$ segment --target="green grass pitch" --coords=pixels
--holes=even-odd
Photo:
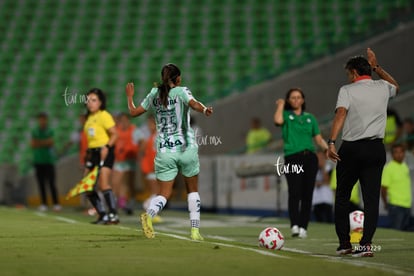
[[[334,225],[313,223],[308,227],[308,239],[291,239],[287,220],[278,218],[262,218],[247,216],[230,216],[202,213],[202,225],[201,232],[206,240],[202,242],[189,241],[189,230],[188,213],[168,210],[162,213],[163,223],[155,224],[156,238],[151,240],[146,239],[141,232],[137,214],[133,216],[121,216],[121,224],[108,226],[89,224],[92,218],[73,210],[65,210],[59,213],[40,213],[34,210],[0,207],[0,276],[29,275],[181,275],[329,275],[414,275],[414,233],[410,233],[378,228],[373,243],[377,246],[374,258],[353,258],[349,256],[340,257],[335,255],[337,244]],[[285,245],[281,251],[270,251],[257,246],[259,233],[267,226],[273,226],[279,228],[285,236]]]

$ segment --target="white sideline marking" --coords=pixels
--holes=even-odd
[[[47,215],[45,213],[39,212],[35,212],[35,213],[37,216],[46,217]]]
[[[203,241],[196,241],[202,243],[206,243],[221,246],[226,247],[239,249],[243,250],[250,251],[263,255],[281,258],[290,259],[290,257],[278,255],[270,252],[271,251],[266,251],[252,248],[246,247],[238,246],[227,244],[215,242]],[[173,234],[163,233],[158,232],[158,234],[175,238],[183,240],[193,241],[189,238]]]
[[[160,226],[156,228],[165,232],[168,232],[178,234],[186,235],[188,232],[186,231],[174,229],[167,227],[162,227]],[[219,236],[215,235],[203,235],[204,237],[218,240],[227,241],[236,241],[235,239],[224,237]]]
[[[120,229],[125,230],[131,230],[131,228],[123,226],[116,226]]]
[[[363,261],[359,261],[358,259],[352,257],[317,254],[310,252],[293,248],[288,248],[284,247],[280,250],[295,253],[307,255],[314,257],[322,258],[331,262],[338,263],[345,263],[353,266],[371,268],[377,269],[381,271],[398,275],[407,275],[408,271],[400,270],[399,267],[378,263],[371,263]],[[250,251],[263,255],[268,256],[281,258],[290,259],[290,257],[275,254],[270,251],[263,250],[246,247],[238,246],[216,242],[202,241],[197,241],[199,242],[211,244],[226,247],[233,248]],[[59,216],[50,215],[40,212],[35,212],[36,215],[43,217],[49,216],[62,221],[70,223],[78,223],[80,222],[75,220],[66,218]],[[183,236],[167,233],[159,232],[155,232],[158,234],[182,240],[192,241],[191,239]],[[119,228],[125,230],[130,230],[134,231],[141,232],[141,231],[135,228],[128,227],[122,226],[116,226]],[[225,237],[215,236],[205,236],[210,238],[226,240],[233,241]],[[162,227],[163,231],[178,232],[182,233],[183,231],[176,230],[170,229],[166,227]],[[388,239],[391,240],[401,240],[399,239]]]
[[[225,247],[233,248],[250,251],[263,255],[275,257],[289,259],[291,258],[287,256],[284,256],[272,253],[271,251],[268,251],[257,249],[245,247],[231,245],[227,244],[211,242],[212,244],[219,245]]]
[[[59,216],[51,216],[58,220],[69,223],[74,224],[74,223],[78,223],[78,221],[71,219]],[[40,212],[35,212],[36,215],[42,217],[47,217],[48,215],[44,213]]]
[[[213,239],[227,241],[237,241],[234,239],[228,238],[215,235],[206,235],[206,237]]]
[[[71,219],[70,219],[63,217],[59,216],[55,216],[56,219],[64,222],[71,223],[71,224],[78,223],[78,221]]]
[[[182,240],[186,240],[191,241],[191,239],[189,238],[178,235],[165,233],[160,232],[156,232],[157,234],[161,234],[162,235],[171,237]]]

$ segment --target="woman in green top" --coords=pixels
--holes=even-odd
[[[315,117],[312,114],[305,112],[305,97],[303,91],[298,88],[291,88],[287,93],[285,99],[278,99],[276,102],[276,110],[274,116],[274,121],[277,126],[281,126],[284,143],[285,162],[282,168],[278,169],[285,174],[288,185],[288,209],[291,223],[292,237],[307,238],[307,228],[310,218],[313,192],[318,166],[317,157],[315,153],[314,141],[324,150],[328,150],[328,145],[322,137]]]

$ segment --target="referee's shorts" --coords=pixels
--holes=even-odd
[[[101,148],[88,148],[86,153],[85,160],[85,164],[86,168],[91,169],[95,167],[95,166],[99,166],[101,161]],[[108,153],[104,162],[102,166],[102,167],[106,167],[112,169],[112,168],[114,164],[115,157],[114,152],[114,146],[108,148]]]

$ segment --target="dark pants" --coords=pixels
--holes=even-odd
[[[349,234],[350,230],[349,213],[349,201],[352,189],[356,182],[360,180],[361,189],[364,205],[364,229],[362,238],[359,244],[364,245],[371,242],[377,226],[379,209],[380,192],[382,172],[386,159],[386,153],[382,139],[377,139],[373,140],[362,140],[350,142],[344,141],[339,149],[338,153],[341,160],[337,164],[337,184],[335,204],[335,223],[337,235],[341,244],[349,242],[350,238]]]
[[[324,203],[320,203],[322,204],[318,204],[314,205],[313,214],[314,212],[315,220],[318,222],[322,222],[331,223],[333,220],[333,208],[332,204]]]
[[[388,216],[390,220],[390,227],[399,230],[408,230],[410,227],[410,223],[411,209],[389,204],[388,205]]]
[[[318,166],[317,156],[312,152],[308,151],[304,151],[299,153],[291,155],[285,157],[284,167],[289,166],[289,170],[285,172],[288,185],[288,209],[291,226],[296,225],[305,229],[307,228],[310,218],[312,207],[312,200],[313,192]],[[296,167],[297,168],[303,168],[303,171],[293,170],[291,169]]]
[[[39,188],[41,199],[41,201],[43,205],[47,205],[46,186],[48,183],[52,197],[53,204],[57,205],[59,203],[58,199],[58,195],[55,180],[55,168],[53,164],[35,164],[34,166],[37,180]]]

